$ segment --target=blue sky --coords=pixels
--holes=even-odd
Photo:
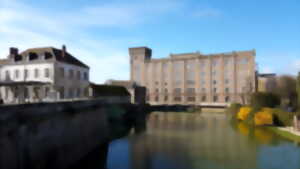
[[[31,47],[53,46],[59,48],[65,43],[70,52],[91,67],[91,80],[100,83],[108,79],[129,79],[129,68],[128,47],[141,46],[147,46],[153,49],[153,58],[167,57],[171,53],[181,53],[199,51],[203,53],[215,53],[256,49],[257,53],[256,61],[260,72],[268,73],[272,72],[280,74],[296,74],[300,69],[300,0],[294,0],[183,0],[121,0],[117,1],[111,0],[42,0],[0,0],[0,58],[7,57],[9,47],[14,46],[24,50]]]

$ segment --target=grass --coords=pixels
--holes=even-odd
[[[272,131],[282,137],[292,141],[300,142],[300,136],[298,136],[287,131],[280,130],[278,127],[270,127],[272,126],[266,128]]]

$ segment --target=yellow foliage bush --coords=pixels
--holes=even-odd
[[[261,109],[261,111],[257,112],[254,117],[254,121],[255,125],[272,125],[273,123],[273,111],[275,111],[271,108],[265,108]]]
[[[246,120],[247,118],[247,117],[251,111],[253,109],[250,107],[241,107],[238,113],[237,114],[237,119],[240,120]]]
[[[237,126],[238,129],[240,133],[246,136],[250,135],[249,134],[249,126],[248,126],[244,123],[243,122],[239,122]]]

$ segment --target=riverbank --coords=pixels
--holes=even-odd
[[[292,141],[300,142],[300,132],[298,131],[296,131],[292,128],[294,127],[277,127],[271,126],[273,127],[266,127],[270,130],[282,137]]]

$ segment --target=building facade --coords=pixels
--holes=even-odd
[[[197,104],[216,103],[214,104],[237,102],[244,102],[246,93],[254,92],[256,88],[255,78],[256,72],[255,56],[256,54],[255,50],[215,54],[205,55],[201,53],[171,54],[169,58],[156,59],[152,59],[152,50],[146,47],[139,47],[135,48],[129,48],[130,62],[130,74],[131,80],[141,86],[145,86],[147,90],[147,101],[151,104]]]
[[[0,95],[4,103],[26,103],[30,102],[53,101],[84,98],[88,96],[89,76],[89,67],[77,59],[69,53],[67,51],[64,45],[61,50],[53,47],[37,48],[28,49],[20,53],[17,48],[10,48],[10,52],[7,58],[0,61]]]
[[[272,92],[276,89],[277,83],[277,79],[276,74],[259,74],[257,75],[258,81],[258,91],[261,92]]]

